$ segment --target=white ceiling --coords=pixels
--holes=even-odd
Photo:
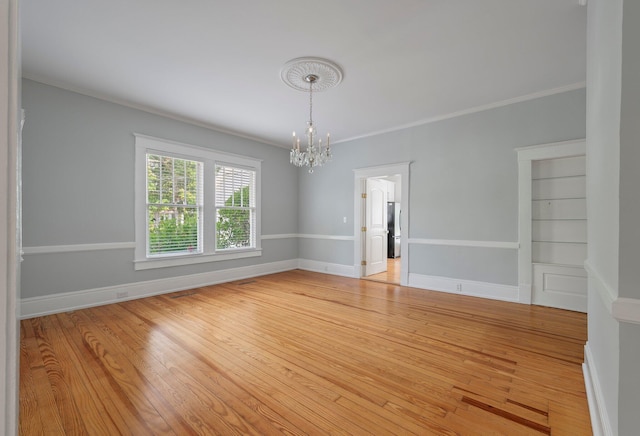
[[[292,58],[307,56],[327,58],[339,64],[345,73],[342,83],[335,88],[314,95],[314,120],[320,134],[330,130],[334,143],[391,130],[514,99],[584,86],[586,75],[586,8],[571,0],[264,0],[21,0],[23,76],[32,79],[176,117],[289,148],[292,130],[302,131],[308,118],[308,94],[288,88],[280,79],[280,68]]]

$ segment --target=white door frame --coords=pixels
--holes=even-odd
[[[533,270],[532,257],[532,161],[579,156],[586,155],[586,139],[574,140],[515,148],[518,155],[518,183],[519,197],[518,215],[519,223],[518,227],[519,237],[518,264],[519,290],[519,302],[531,305],[532,299]]]
[[[11,436],[17,434],[18,424],[18,361],[19,333],[17,301],[18,297],[18,282],[19,252],[18,231],[20,224],[18,220],[18,148],[21,118],[20,113],[20,52],[18,0],[0,1],[0,21],[9,24],[0,31],[0,125],[0,160],[3,168],[0,179],[0,434]]]
[[[362,229],[366,212],[364,208],[364,202],[362,195],[366,179],[370,177],[382,177],[396,174],[400,174],[401,178],[401,203],[403,212],[401,216],[402,235],[401,240],[401,286],[408,286],[409,266],[409,251],[408,247],[409,231],[409,209],[410,205],[409,198],[410,193],[409,186],[409,170],[410,162],[402,162],[400,163],[357,169],[354,170],[354,269],[356,278],[360,278],[364,276],[362,264],[364,250],[363,245],[365,238],[362,237]]]

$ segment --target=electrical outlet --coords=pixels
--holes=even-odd
[[[462,292],[462,284],[458,283],[456,286],[456,291],[458,292]]]
[[[116,294],[116,298],[119,299],[127,298],[129,295],[130,294],[126,291],[121,291],[123,292],[117,292]]]

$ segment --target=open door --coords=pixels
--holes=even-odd
[[[367,208],[372,195],[366,200],[362,195],[367,193],[367,181],[373,178],[385,178],[393,175],[397,176],[396,186],[399,188],[395,190],[393,202],[402,202],[402,213],[400,218],[402,229],[402,237],[400,241],[400,262],[401,266],[400,279],[400,285],[407,286],[409,282],[409,261],[408,238],[410,234],[409,219],[410,215],[409,190],[410,162],[402,162],[393,164],[364,168],[354,170],[354,242],[353,246],[354,256],[354,276],[359,278],[368,275],[367,269],[363,261],[368,259],[367,247],[372,245],[368,240],[368,232],[363,231],[367,225],[372,227],[367,218]],[[385,201],[384,196],[380,203],[384,214],[380,218],[386,225],[386,208],[382,205]],[[379,258],[386,260],[386,255],[382,252]],[[382,240],[382,246],[386,245],[386,237]]]
[[[386,211],[387,199],[387,187],[385,181],[378,179],[371,178],[366,180],[366,218],[365,222],[366,232],[366,255],[365,276],[381,273],[387,271],[387,215]]]

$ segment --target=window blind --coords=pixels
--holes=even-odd
[[[202,242],[200,217],[202,213],[202,162],[182,159],[156,154],[146,154],[147,178],[147,256],[187,253],[202,253]]]
[[[255,247],[256,238],[255,234],[256,220],[256,170],[231,166],[223,164],[217,164],[215,168],[215,197],[216,219],[216,249],[226,249],[250,247]]]

